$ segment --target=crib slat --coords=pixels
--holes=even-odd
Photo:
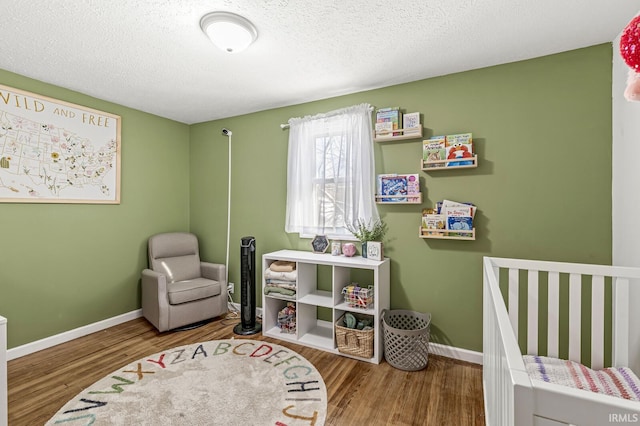
[[[602,369],[604,366],[604,299],[605,295],[604,276],[592,276],[592,311],[591,316],[592,320],[591,343],[591,369]]]
[[[581,275],[572,273],[569,277],[569,359],[573,361],[580,362],[581,360],[581,335],[580,337],[581,329]]]
[[[534,270],[528,270],[527,313],[527,354],[538,355],[538,271]]]
[[[614,310],[613,315],[613,357],[612,361],[615,366],[629,366],[629,325],[630,321],[629,312],[629,279],[617,277],[613,287]]]
[[[518,274],[519,273],[518,269],[509,269],[508,277],[509,279],[509,291],[508,306],[508,310],[510,321],[517,340],[518,337],[518,304],[519,300],[518,293],[518,287],[519,283]]]
[[[559,357],[559,272],[549,272],[548,275],[548,334],[547,332],[548,348],[547,355],[551,357]]]

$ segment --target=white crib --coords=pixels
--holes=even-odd
[[[640,268],[633,268],[484,257],[483,264],[483,382],[486,425],[491,426],[531,426],[640,424],[640,403],[606,395],[530,379],[522,358],[522,354],[543,355],[576,361],[596,369],[608,366],[628,366],[640,377]]]

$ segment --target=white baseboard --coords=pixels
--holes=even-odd
[[[36,341],[25,344],[8,350],[7,353],[7,360],[11,360],[76,339],[101,330],[138,318],[142,316],[142,309],[133,311],[100,321]]]
[[[81,337],[138,318],[142,316],[142,309],[134,311],[101,321],[30,343],[7,350],[7,360],[11,360]],[[483,354],[479,352],[431,342],[429,345],[429,350],[432,354],[482,365]],[[257,317],[262,317],[262,309],[257,306],[256,313]],[[240,304],[233,302],[233,307],[239,312],[241,308]]]
[[[429,345],[429,353],[459,360],[481,365],[483,364],[483,354],[480,352],[473,351],[461,348],[430,342]]]

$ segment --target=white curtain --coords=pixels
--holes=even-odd
[[[371,108],[370,104],[361,104],[317,115],[290,119],[288,156],[287,197],[285,231],[299,234],[305,237],[320,235],[341,238],[352,238],[352,234],[346,229],[345,224],[355,224],[358,219],[367,221],[380,219],[375,202],[375,168],[373,146]]]

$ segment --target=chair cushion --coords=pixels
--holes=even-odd
[[[157,272],[164,274],[167,278],[167,282],[171,283],[180,281],[191,280],[201,277],[200,261],[198,256],[190,255],[185,256],[162,258],[152,260],[152,269]]]
[[[178,281],[168,284],[168,293],[169,303],[173,305],[189,302],[210,297],[216,296],[221,294],[221,287],[219,282],[203,278],[197,278],[195,279],[182,281]]]

